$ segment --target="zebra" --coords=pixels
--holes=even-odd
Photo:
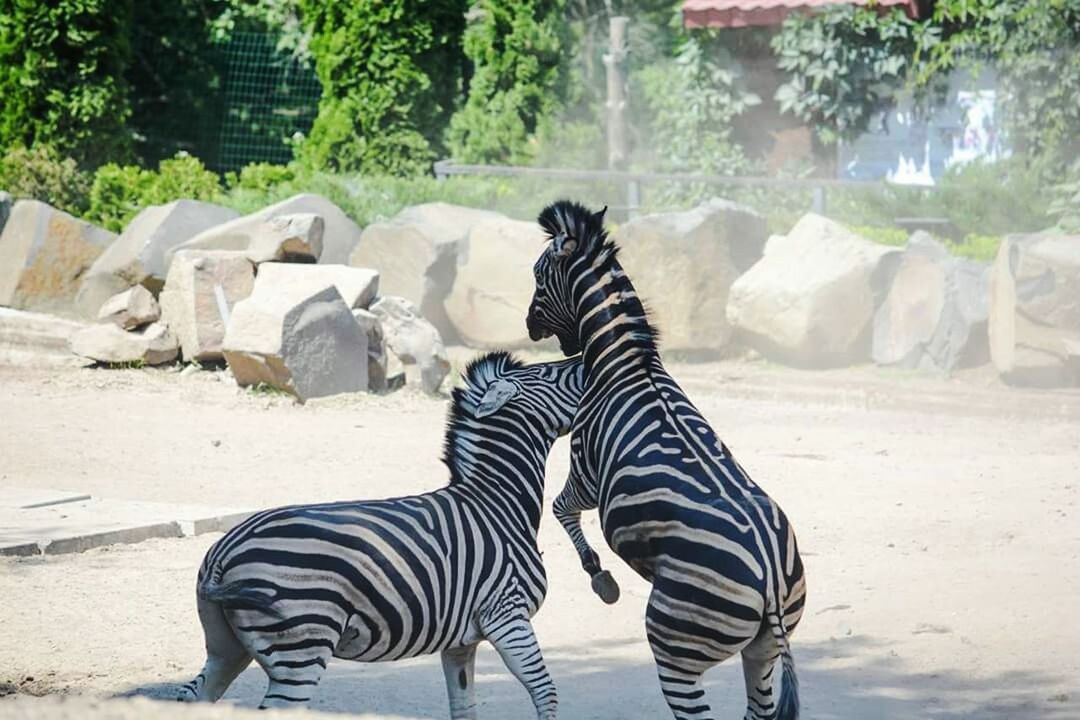
[[[564,355],[581,354],[585,369],[585,390],[571,432],[571,470],[565,487],[553,504],[554,513],[572,541],[596,593],[608,604],[617,601],[620,590],[581,531],[581,511],[598,509],[604,538],[615,553],[652,585],[644,620],[665,700],[676,720],[702,720],[713,717],[700,681],[704,671],[741,651],[747,699],[746,720],[795,719],[799,713],[798,684],[788,638],[802,615],[805,598],[804,573],[793,529],[778,505],[755,484],[664,367],[657,350],[657,334],[603,227],[605,209],[596,213],[568,200],[547,206],[537,218],[549,241],[534,267],[535,289],[525,322],[532,341],[556,336]],[[773,695],[773,670],[781,659],[780,693]]]
[[[197,577],[197,610],[205,635],[207,661],[199,674],[182,689],[179,701],[216,701],[254,658],[270,678],[261,708],[299,706],[309,701],[331,657],[367,662],[386,661],[440,652],[453,720],[475,719],[474,664],[478,642],[490,641],[512,674],[527,688],[540,720],[556,718],[557,696],[530,621],[546,596],[546,576],[537,545],[547,455],[557,437],[567,433],[584,386],[580,358],[525,365],[507,353],[490,353],[470,362],[464,373],[464,385],[454,390],[448,416],[443,459],[450,472],[449,485],[430,493],[393,499],[293,506],[259,512],[224,535],[207,552]]]

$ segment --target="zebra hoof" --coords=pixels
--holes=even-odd
[[[598,573],[592,577],[591,584],[593,591],[607,604],[614,604],[620,598],[620,589],[610,572],[605,570]]]

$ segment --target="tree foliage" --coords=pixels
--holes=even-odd
[[[110,159],[126,159],[130,154],[130,134],[125,125],[130,113],[129,96],[125,73],[131,58],[129,34],[133,0],[55,0],[46,3],[35,0],[0,0],[0,147],[52,145],[84,166],[94,167]]]
[[[463,59],[461,47],[465,7],[463,0],[389,0],[361,2],[354,0],[302,0],[302,11],[312,33],[311,48],[323,90],[319,113],[309,137],[300,149],[306,163],[331,170],[407,174],[426,171],[437,152],[442,150],[441,141],[459,90]]]
[[[564,48],[563,0],[480,0],[473,7],[464,40],[465,52],[472,65],[473,73],[468,85],[468,98],[464,106],[452,119],[449,136],[454,158],[467,162],[526,162],[532,157],[535,135],[541,120],[558,108],[565,91],[565,77],[561,52]]]

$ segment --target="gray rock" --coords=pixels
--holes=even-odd
[[[179,200],[168,204],[146,207],[132,220],[120,235],[93,263],[81,283],[76,300],[77,309],[86,318],[96,317],[102,304],[110,297],[140,283],[157,296],[164,285],[168,269],[167,262],[176,247],[205,230],[236,218],[238,214],[233,210],[209,203],[190,200]]]
[[[348,392],[368,390],[367,337],[337,289],[331,285],[299,301],[277,292],[274,284],[264,281],[261,275],[251,296],[237,305],[230,320],[224,343],[224,354],[237,383],[243,387],[263,383],[293,394],[301,400]]]
[[[241,250],[249,253],[254,262],[277,260],[318,262],[329,264],[344,264],[361,236],[361,229],[335,205],[324,197],[313,194],[301,194],[201,233],[181,245],[179,249]],[[322,221],[321,234],[311,217],[318,216]]]
[[[1048,233],[1033,235],[1008,236],[1001,245],[992,270],[989,333],[992,360],[1002,379],[1011,384],[1050,387],[1080,385],[1080,237]]]
[[[620,226],[612,235],[620,249],[619,258],[661,332],[661,341],[665,350],[720,351],[728,345],[733,332],[726,315],[729,288],[736,279],[760,259],[768,234],[766,219],[750,208],[720,199],[713,199],[689,211],[648,215],[637,218]]]
[[[98,313],[98,320],[111,322],[125,330],[135,329],[159,320],[161,315],[159,305],[151,293],[143,286],[137,285],[114,296],[104,303]]]
[[[839,224],[814,214],[807,214],[784,236],[773,236],[768,240],[762,258],[731,285],[726,315],[742,342],[771,359],[800,367],[835,367],[866,361],[870,357],[871,323],[877,308],[887,291],[901,252],[865,240]]]
[[[0,233],[2,233],[4,227],[11,213],[12,207],[14,202],[12,196],[8,193],[0,190]]]
[[[254,285],[254,265],[241,253],[226,251],[188,251],[177,252],[171,263],[165,285],[159,299],[163,319],[179,338],[184,361],[212,362],[223,360],[222,343],[232,307],[251,293]]]
[[[91,326],[74,334],[70,342],[72,352],[80,356],[107,363],[143,363],[147,365],[156,365],[171,362],[177,358],[179,345],[175,336],[164,324],[154,323],[141,330],[128,332],[111,323],[105,323]]]
[[[951,256],[943,245],[924,232],[913,234],[901,258],[886,298],[875,314],[872,345],[872,356],[875,364],[947,372],[958,368],[975,366],[987,362],[989,353],[986,327],[989,313],[989,265]]]
[[[417,307],[403,298],[392,296],[382,296],[370,308],[371,312],[379,318],[387,346],[404,364],[417,366],[420,372],[422,385],[425,391],[433,394],[437,392],[450,369],[450,365],[442,340],[434,326],[421,316]],[[388,369],[388,378],[392,377],[392,371]]]
[[[74,315],[73,303],[81,279],[101,253],[115,240],[116,235],[36,200],[18,200],[15,204],[0,237],[0,305],[67,315]]]
[[[525,222],[498,217],[479,221],[472,226],[459,259],[457,274],[452,291],[444,303],[448,317],[461,342],[471,347],[482,348],[508,348],[532,346],[524,321],[534,288],[532,269],[544,240],[544,233],[535,222]]]
[[[261,282],[269,283],[278,288],[278,292],[285,293],[295,299],[309,296],[330,285],[336,286],[349,308],[367,308],[375,298],[380,288],[380,273],[370,268],[351,267],[346,265],[307,265],[275,262],[259,265],[258,276]]]
[[[381,323],[378,316],[368,310],[357,308],[352,310],[353,315],[367,337],[369,389],[373,392],[385,392],[390,389],[388,385],[388,370],[389,360]]]
[[[370,224],[365,229],[349,260],[349,265],[378,268],[381,275],[381,288],[384,293],[403,297],[418,306],[422,315],[435,326],[446,341],[457,341],[452,324],[447,317],[444,302],[454,286],[459,260],[466,256],[464,245],[470,229],[479,221],[502,218],[498,213],[442,203],[427,203],[406,208],[388,221]]]
[[[70,340],[73,335],[89,326],[85,323],[68,320],[49,315],[4,308],[0,308],[0,365],[9,365],[35,367],[80,367],[90,363],[70,353]]]

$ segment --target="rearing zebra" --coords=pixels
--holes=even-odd
[[[617,260],[617,249],[603,230],[603,211],[593,214],[578,204],[562,201],[546,208],[538,219],[551,241],[535,265],[535,292],[526,321],[532,340],[556,335],[565,354],[583,353],[586,388],[572,429],[571,470],[566,487],[555,501],[554,512],[570,536],[598,594],[609,604],[618,598],[618,588],[581,532],[580,512],[599,507],[602,530],[610,547],[652,586],[646,612],[646,627],[665,699],[676,718],[702,720],[712,716],[700,682],[703,671],[741,651],[748,701],[746,719],[798,717],[798,687],[788,639],[801,617],[805,595],[804,573],[792,528],[781,509],[749,477],[665,369],[656,349],[656,336],[631,282]],[[778,657],[783,658],[780,695],[773,696],[773,672]]]
[[[444,460],[450,470],[450,485],[427,494],[386,500],[286,507],[257,514],[222,537],[209,549],[197,577],[197,603],[208,652],[205,666],[179,699],[215,701],[254,658],[270,678],[261,707],[293,706],[308,702],[331,657],[369,662],[393,660],[441,651],[452,719],[475,719],[474,662],[477,643],[487,638],[531,696],[539,719],[556,718],[557,697],[530,623],[546,593],[546,578],[537,544],[546,458],[557,436],[567,433],[583,389],[580,359],[524,366],[505,353],[492,353],[471,362],[465,373],[465,386],[454,391],[446,435]]]

